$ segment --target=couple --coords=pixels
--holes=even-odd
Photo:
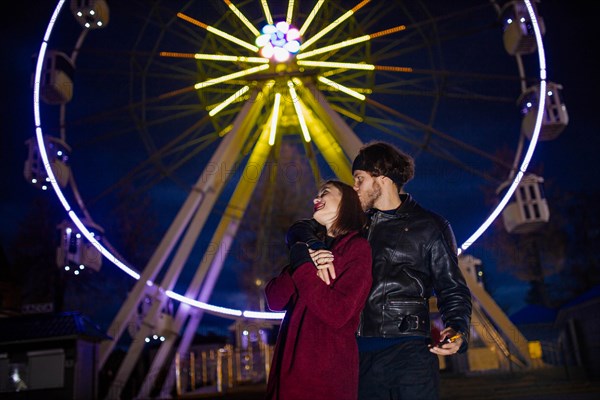
[[[403,188],[414,175],[414,160],[388,143],[376,142],[362,147],[353,164],[354,187],[333,180],[322,185],[314,202],[313,219],[295,222],[286,235],[291,260],[281,273],[267,284],[265,292],[269,308],[274,311],[287,311],[279,332],[267,389],[267,399],[292,400],[318,400],[439,399],[439,368],[437,355],[444,356],[466,351],[471,313],[471,294],[458,267],[456,242],[450,225],[444,218],[421,207]],[[445,326],[440,336],[441,343],[431,344],[428,300],[433,294],[437,297],[438,308]]]

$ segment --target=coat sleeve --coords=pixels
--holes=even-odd
[[[434,289],[437,299],[438,308],[444,325],[462,333],[465,338],[460,350],[461,353],[467,350],[469,337],[472,306],[471,294],[458,264],[456,240],[450,225],[446,223],[431,247],[430,252],[430,260],[432,268]]]
[[[289,249],[296,243],[305,243],[307,247],[314,250],[325,249],[326,245],[319,238],[317,234],[324,231],[325,227],[321,225],[314,219],[302,219],[293,223],[288,230],[286,237],[286,243]]]
[[[370,246],[364,238],[354,237],[345,246],[346,250],[343,255],[337,254],[334,248],[336,279],[330,285],[326,285],[316,274],[315,266],[311,263],[306,263],[300,266],[291,277],[296,285],[298,295],[312,312],[326,324],[336,329],[341,328],[362,310],[372,283],[371,263],[372,259]]]
[[[285,267],[280,275],[270,280],[265,287],[265,295],[269,309],[272,311],[285,311],[294,300],[297,292],[288,267]]]

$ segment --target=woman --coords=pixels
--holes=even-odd
[[[352,187],[342,182],[331,180],[322,185],[314,202],[313,222],[322,225],[322,241],[332,253],[310,249],[307,243],[290,243],[290,263],[279,276],[272,279],[265,288],[268,306],[273,311],[287,311],[278,335],[269,378],[266,399],[295,400],[353,400],[357,399],[358,379],[358,354],[355,333],[359,320],[359,316],[371,286],[371,250],[367,240],[361,237],[360,232],[364,225],[365,219],[357,194]]]

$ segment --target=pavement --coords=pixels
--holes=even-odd
[[[442,373],[442,387],[440,400],[596,400],[600,399],[600,380],[591,380],[580,374],[570,374],[562,368],[555,368],[523,372],[507,373],[496,373],[461,375]],[[179,397],[183,399],[247,400],[263,400],[266,386],[263,384],[241,386],[231,389],[224,393],[188,393]]]

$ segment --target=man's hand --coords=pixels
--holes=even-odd
[[[451,355],[457,353],[461,346],[464,340],[462,334],[458,333],[452,328],[449,327],[440,332],[440,341],[438,344],[430,345],[430,352],[440,355],[445,356]]]
[[[336,278],[335,269],[333,263],[334,258],[332,252],[328,250],[323,249],[319,250],[313,250],[309,249],[309,253],[317,269],[317,274],[321,280],[328,285]]]

